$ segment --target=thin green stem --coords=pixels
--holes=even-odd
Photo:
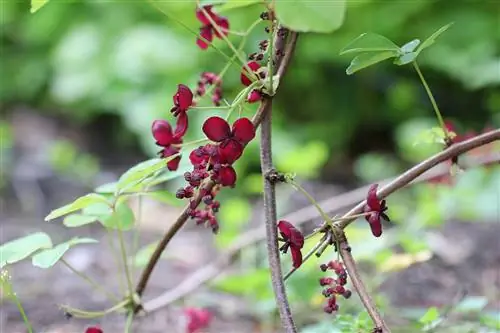
[[[115,265],[118,269],[120,266],[120,255],[118,251],[115,246],[112,234],[111,235],[112,231],[110,229],[106,228],[108,241],[114,259]],[[124,284],[123,277],[120,273],[119,276],[118,281],[120,289],[125,295],[126,293],[126,289]]]
[[[32,325],[31,324],[21,303],[15,293],[12,293],[11,299],[16,305],[26,327],[28,331],[28,333],[32,333],[33,331]]]
[[[87,311],[74,308],[64,305],[61,306],[62,309],[76,317],[81,318],[94,318],[101,317],[107,314],[123,309],[130,303],[130,299],[126,299],[109,308],[102,311]]]
[[[129,267],[124,238],[123,231],[119,228],[118,227],[117,232],[119,240],[121,257],[122,257],[122,261],[124,268],[124,272],[126,277],[130,298],[134,293],[134,286],[133,286]]]
[[[268,69],[269,83],[270,81],[269,88],[269,93],[271,96],[274,95],[273,82],[273,60],[274,38],[270,38],[269,44],[268,65]],[[274,34],[274,21],[270,19],[270,31],[271,31],[270,35],[273,36]]]
[[[194,145],[196,145],[210,141],[206,138],[202,138],[204,139],[200,139],[192,141],[177,145],[171,145],[174,147],[184,147]]]
[[[218,25],[202,6],[200,6],[200,9],[208,20],[217,33],[226,43],[233,52],[234,55],[236,56],[248,73],[249,76],[253,76],[254,80],[259,80],[259,79],[255,73],[250,69],[245,58],[241,56],[241,50],[237,50],[235,47],[227,37],[222,31]],[[199,6],[199,2],[198,0],[198,4]]]
[[[133,331],[131,330],[134,317],[134,312],[132,311],[130,311],[127,317],[127,319],[125,327],[125,333],[130,333]]]
[[[170,19],[171,19],[176,22],[195,36],[201,39],[211,47],[213,48],[229,61],[234,63],[234,60],[217,47],[212,43],[204,38],[197,32],[193,30],[188,26],[171,14],[164,10],[160,7],[152,0],[148,0],[154,7]]]
[[[119,300],[117,297],[100,285],[84,273],[81,272],[76,269],[70,264],[65,260],[61,257],[60,262],[76,275],[83,279],[85,281],[96,290],[101,292],[106,295],[109,299],[115,302],[118,302]]]
[[[289,183],[293,187],[304,195],[317,210],[320,214],[323,219],[327,224],[332,225],[333,223],[331,219],[319,205],[317,201],[303,188],[296,182],[294,180],[290,180]]]
[[[427,83],[416,61],[413,61],[412,63],[423,85],[430,100],[434,110],[439,123],[443,131],[446,138],[449,138],[449,134],[443,119],[440,111],[433,95],[428,84]]]
[[[197,106],[195,107],[190,107],[190,110],[211,110],[224,109],[228,109],[231,107],[229,106],[217,106],[219,107],[213,106],[200,106],[202,107]]]
[[[7,270],[0,270],[0,290],[6,297],[10,298],[12,302],[16,304],[17,308],[29,333],[33,333],[33,328],[19,299],[14,291],[13,287],[10,281],[11,278]]]
[[[140,224],[142,220],[142,193],[138,193],[137,200],[138,205],[137,210],[137,215],[135,219],[135,223],[133,235],[132,248],[132,253],[134,256],[137,252],[139,247],[139,237],[140,235],[139,230]],[[134,279],[135,279],[137,272],[136,265],[132,264],[132,274]],[[145,194],[149,191],[149,187],[147,185],[144,189],[145,193],[143,194]]]

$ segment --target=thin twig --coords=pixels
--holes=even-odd
[[[140,298],[142,295],[152,273],[164,250],[170,241],[174,236],[182,227],[188,219],[191,205],[189,203],[183,210],[175,222],[167,231],[156,248],[143,271],[138,284],[137,283],[136,292]],[[283,53],[283,50],[276,59],[276,62],[279,66],[277,71],[282,76],[286,73],[297,38],[294,32],[291,37],[290,42],[285,49],[285,52],[289,52],[291,54]],[[272,97],[264,99],[252,120],[253,123],[256,129],[260,124],[264,115],[270,110]],[[202,199],[202,191],[199,191],[197,195],[193,198],[194,203],[193,205],[197,207],[200,203]],[[210,180],[203,185],[209,191],[213,188],[214,182]],[[140,304],[135,307],[135,313],[137,313],[143,308]]]
[[[359,271],[353,257],[352,258],[351,250],[344,235],[343,240],[339,240],[339,249],[342,259],[350,278],[352,284],[356,290],[365,308],[372,319],[377,328],[382,330],[382,333],[390,333],[390,330],[383,318],[379,312],[373,300],[370,295],[367,291],[359,275]]]
[[[500,140],[500,129],[496,129],[462,142],[453,145],[439,153],[409,169],[377,192],[377,196],[381,199],[406,186],[412,181],[425,172],[440,163],[473,149],[495,141]],[[342,217],[345,218],[357,214],[362,213],[365,205],[367,201],[362,201]],[[355,219],[339,221],[338,225],[343,229],[355,220]]]
[[[265,239],[265,229],[262,227],[257,227],[246,232],[241,235],[211,263],[201,268],[185,279],[173,289],[167,291],[153,299],[144,303],[143,307],[146,312],[152,312],[181,299],[198,289],[202,285],[215,278],[222,273],[224,269],[230,265],[235,259],[241,250]],[[332,213],[337,212],[360,201],[365,197],[369,187],[369,185],[338,195],[334,196],[319,203],[327,212]],[[296,226],[300,225],[317,217],[319,212],[312,206],[308,206],[297,211],[286,215],[282,219],[293,221]],[[435,177],[445,175],[449,172],[449,168],[444,165],[439,165],[423,175],[416,178],[411,184],[426,181]],[[500,153],[496,155],[480,158],[475,163],[469,162],[465,164],[469,168],[476,167],[481,165],[500,161]],[[313,255],[322,244],[322,242],[318,242],[311,251],[304,256],[304,261]],[[285,279],[292,275],[295,271],[294,268],[285,275]],[[387,184],[392,180],[384,180],[379,182],[381,184]]]

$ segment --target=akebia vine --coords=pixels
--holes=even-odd
[[[297,332],[284,281],[288,278],[315,254],[318,258],[328,246],[338,251],[338,257],[319,265],[318,276],[319,286],[325,299],[323,311],[330,314],[342,312],[341,303],[357,292],[373,323],[372,332],[389,333],[390,329],[365,287],[353,256],[356,249],[350,246],[344,230],[354,220],[358,218],[366,220],[374,237],[382,237],[383,224],[390,221],[386,196],[410,183],[419,175],[437,164],[448,160],[456,166],[460,154],[500,139],[500,130],[492,129],[476,136],[454,134],[452,126],[444,120],[430,89],[416,61],[420,53],[431,45],[450,25],[444,26],[422,43],[417,39],[400,47],[385,37],[374,34],[363,34],[347,46],[341,53],[356,55],[346,72],[351,74],[391,57],[396,65],[412,64],[422,82],[434,110],[439,126],[430,130],[438,142],[443,145],[443,152],[429,158],[400,176],[392,183],[380,189],[377,184],[371,185],[366,194],[366,199],[341,217],[330,217],[311,194],[304,190],[292,175],[280,173],[273,165],[271,144],[273,101],[292,59],[299,33],[312,32],[331,32],[342,24],[345,8],[345,1],[337,1],[335,6],[322,6],[315,1],[295,1],[307,10],[322,10],[334,22],[312,19],[290,10],[296,2],[260,1],[247,1],[235,7],[261,6],[262,12],[245,33],[232,31],[229,18],[220,14],[218,2],[201,5],[197,1],[193,13],[198,23],[194,31],[197,48],[204,51],[213,48],[229,61],[220,74],[206,70],[200,74],[195,88],[185,83],[178,83],[176,92],[172,97],[170,115],[175,120],[157,119],[151,125],[152,140],[160,147],[158,158],[143,162],[127,171],[118,180],[51,212],[45,220],[66,216],[65,224],[70,225],[67,219],[78,222],[82,225],[99,221],[107,230],[116,231],[121,245],[120,261],[128,283],[127,290],[117,304],[107,310],[92,312],[64,307],[65,312],[74,317],[95,318],[117,311],[125,312],[128,316],[124,331],[129,332],[137,314],[155,310],[167,304],[145,309],[142,297],[154,268],[171,240],[188,220],[207,227],[215,234],[225,225],[220,225],[216,214],[225,207],[218,194],[238,186],[238,176],[234,166],[243,155],[249,145],[254,144],[260,127],[261,142],[260,146],[262,174],[264,189],[265,222],[270,276],[283,329],[288,333]],[[182,174],[185,184],[175,192],[176,200],[185,200],[185,208],[164,235],[151,255],[134,289],[128,267],[128,255],[122,232],[134,227],[134,216],[126,202],[128,197],[150,191],[179,169],[182,158],[189,159],[190,169]],[[39,233],[2,245],[2,268],[30,256],[34,265],[47,268],[60,261],[69,266],[63,259],[64,253],[79,244],[98,242],[87,238],[76,238],[54,247],[48,234]],[[292,187],[307,198],[323,221],[311,234],[305,235],[291,218],[277,220],[275,186],[279,184]],[[213,315],[208,309],[188,307],[184,309],[185,329],[186,333],[196,333],[210,325]],[[242,89],[229,104],[230,97],[224,91],[224,75],[230,66],[237,68]],[[247,37],[255,27],[259,27],[268,34],[266,39],[260,40],[249,56],[243,53]],[[189,118],[195,112],[206,112],[206,118],[200,129],[189,125]],[[284,254],[290,255],[293,269],[288,273],[283,275],[281,260]],[[307,255],[302,252],[306,245],[316,234],[322,234],[321,239]],[[203,137],[193,142],[186,142],[185,138],[189,129]],[[98,325],[86,328],[85,333],[105,333]],[[82,273],[70,268],[94,287],[100,286]],[[219,42],[225,44],[233,53],[230,57],[217,46]],[[210,109],[219,109],[227,112],[225,117],[210,114]],[[30,332],[31,327],[19,301],[16,302]],[[253,115],[247,106],[252,103],[260,103],[257,110]],[[242,38],[237,49],[228,38]],[[2,286],[10,287],[6,274],[2,274]],[[204,98],[210,98],[210,106],[199,106]],[[91,215],[87,212],[97,207],[100,211]],[[14,293],[10,293],[13,299],[17,299]],[[30,246],[25,246],[28,238]]]

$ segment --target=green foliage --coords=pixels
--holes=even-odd
[[[110,229],[129,230],[134,227],[134,215],[127,203],[122,201],[118,204],[110,215],[101,216],[100,221],[106,228]]]
[[[365,33],[359,36],[342,50],[340,54],[359,54],[352,61],[346,71],[347,74],[350,75],[360,70],[391,58],[396,58],[393,62],[397,65],[405,65],[415,61],[420,52],[434,43],[436,38],[450,27],[451,23],[435,32],[420,45],[420,40],[415,39],[399,47],[394,42],[383,36],[372,33]],[[420,48],[416,49],[419,44]]]
[[[293,30],[301,32],[311,32],[328,33],[333,31],[339,29],[343,22],[346,8],[346,4],[344,0],[340,0],[332,2],[328,2],[301,0],[275,0],[275,11],[278,18],[285,26]]]
[[[122,175],[118,181],[116,188],[118,192],[122,192],[139,184],[154,173],[163,170],[165,167],[167,162],[171,160],[178,155],[174,155],[165,159],[161,159],[157,158],[145,161],[138,164],[131,168]]]
[[[241,198],[224,199],[224,205],[219,213],[219,217],[222,222],[223,227],[218,234],[215,240],[217,245],[223,248],[228,246],[241,232],[243,227],[250,219],[252,211],[252,208],[249,202]]]
[[[327,145],[320,141],[312,141],[300,146],[298,146],[285,152],[283,151],[276,157],[276,167],[282,172],[288,173],[292,172],[301,177],[310,178],[317,175],[321,168],[327,160],[329,155]]]
[[[54,219],[68,214],[88,207],[94,204],[102,204],[109,205],[110,203],[107,198],[101,195],[95,193],[91,193],[77,199],[71,203],[59,208],[52,211],[49,215],[45,217],[45,221],[49,221]]]
[[[31,0],[31,13],[34,13],[49,2],[49,0]]]
[[[42,249],[51,248],[52,246],[52,242],[50,238],[46,233],[40,232],[36,232],[15,240],[5,243],[0,246],[0,269],[4,268],[6,265],[15,263],[20,261],[28,257],[37,251]]]
[[[32,257],[32,262],[33,266],[39,267],[44,269],[49,268],[56,264],[65,254],[69,249],[76,245],[81,244],[97,243],[97,240],[90,238],[80,238],[76,237],[66,242],[59,244],[54,247],[50,249],[46,249],[39,252]]]

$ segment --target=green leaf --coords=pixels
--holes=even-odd
[[[31,0],[31,13],[35,13],[37,11],[42,7],[50,1],[48,0]]]
[[[415,139],[413,146],[415,146],[419,144],[431,144],[436,143],[441,144],[445,144],[445,134],[442,128],[438,127],[432,127],[434,128],[427,129],[419,133]],[[455,134],[451,132],[450,132],[452,139],[455,135]]]
[[[262,0],[226,0],[224,4],[219,8],[218,9],[219,13],[227,10],[245,7],[259,3],[262,3]]]
[[[283,25],[295,31],[302,32],[309,32],[328,33],[340,28],[344,20],[346,5],[345,0],[327,1],[295,0],[275,0],[275,11],[276,15]]]
[[[415,60],[418,54],[415,52],[409,52],[411,53],[407,53],[399,57],[394,60],[394,64],[401,66],[410,63]]]
[[[94,190],[96,193],[109,194],[114,194],[117,190],[117,188],[118,182],[110,182],[112,183],[108,183],[101,185],[94,189]]]
[[[420,44],[420,40],[419,39],[415,39],[407,43],[401,47],[401,51],[404,53],[410,53],[414,51],[416,47]]]
[[[86,225],[93,223],[97,221],[97,217],[96,216],[92,216],[81,214],[73,214],[66,216],[63,221],[63,223],[65,226],[70,228],[83,226]]]
[[[387,38],[381,35],[373,33],[363,33],[341,50],[340,55],[352,53],[377,52],[391,51],[399,53],[400,49],[397,45]]]
[[[38,250],[52,247],[52,242],[50,238],[46,233],[41,232],[37,232],[21,238],[5,243],[0,246],[0,269],[1,269],[8,264],[12,264],[22,260],[26,258]]]
[[[440,315],[438,309],[435,307],[430,307],[426,312],[419,320],[420,323],[424,324],[428,324],[438,319]]]
[[[95,193],[91,193],[77,199],[69,204],[52,211],[44,220],[47,221],[57,218],[70,213],[84,208],[96,203],[104,203],[104,204],[108,203],[107,198],[101,195]]]
[[[385,52],[373,53],[368,53],[359,55],[354,58],[347,69],[346,72],[347,75],[350,75],[360,70],[378,63],[390,58],[396,57],[399,53],[395,51],[383,51]]]
[[[448,29],[453,23],[453,22],[442,27],[435,32],[423,42],[417,50],[416,53],[418,54],[423,50],[426,48],[430,47],[440,35]]]
[[[216,238],[216,243],[218,247],[223,248],[228,246],[241,232],[242,226],[251,218],[252,208],[249,202],[240,198],[232,198],[225,201],[223,209],[219,212],[219,216],[224,226],[219,232]]]
[[[38,253],[32,257],[32,262],[33,266],[34,266],[46,269],[51,267],[57,263],[71,247],[80,244],[97,243],[98,241],[94,239],[90,238],[74,238],[66,242],[59,244],[53,248],[44,250]]]
[[[156,158],[145,161],[138,164],[128,170],[122,175],[118,181],[117,187],[117,191],[122,192],[131,187],[138,184],[145,179],[150,176],[154,173],[162,170],[171,159],[172,159],[179,155],[177,154],[165,159],[160,159]]]
[[[100,222],[108,229],[116,229],[125,231],[133,228],[135,219],[132,211],[126,202],[121,202],[123,203],[118,204],[112,214],[107,216],[101,216]]]

